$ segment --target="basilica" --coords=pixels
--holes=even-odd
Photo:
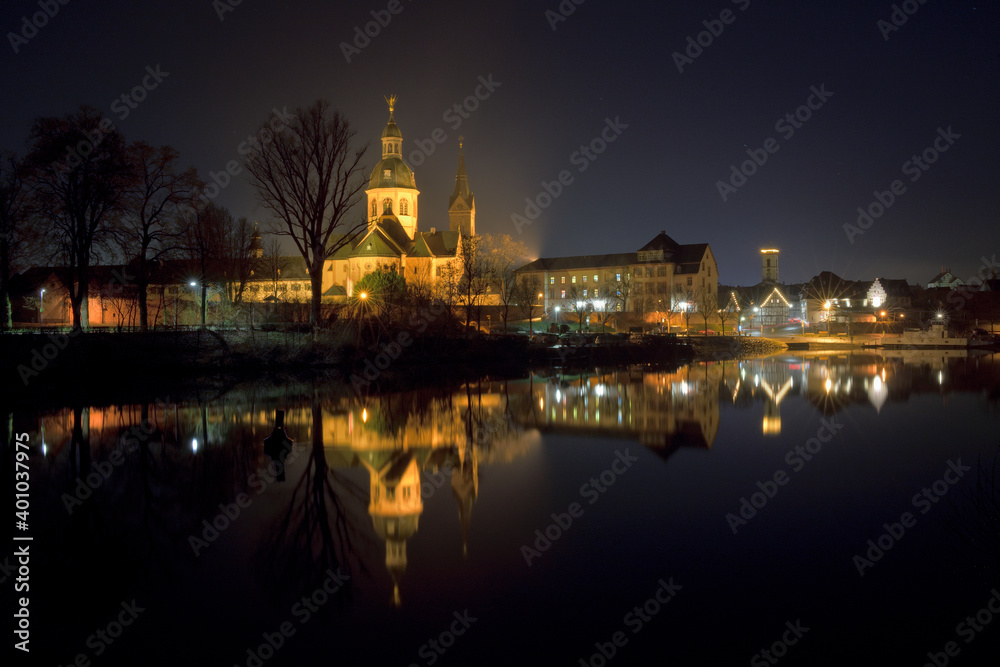
[[[475,235],[475,198],[469,187],[462,149],[462,137],[459,138],[459,157],[454,190],[449,200],[449,228],[421,231],[418,224],[419,198],[414,172],[403,160],[403,136],[394,118],[395,96],[387,98],[389,117],[381,136],[382,157],[372,170],[365,193],[367,228],[363,233],[340,247],[327,261],[322,284],[324,301],[338,301],[352,296],[354,283],[380,267],[394,270],[404,276],[408,283],[432,287],[438,279],[458,266],[463,238]]]

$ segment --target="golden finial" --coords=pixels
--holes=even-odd
[[[391,95],[384,98],[388,104],[390,116],[394,113],[394,108],[397,97],[396,95]]]
[[[462,149],[464,140],[464,137],[460,135],[458,138],[459,142],[459,148]]]

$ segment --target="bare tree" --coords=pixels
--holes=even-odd
[[[278,296],[278,287],[282,270],[287,270],[289,260],[281,255],[281,247],[279,239],[272,237],[265,244],[263,255],[260,265],[262,274],[269,282],[271,286],[271,295],[276,301]]]
[[[91,263],[105,238],[110,224],[125,210],[128,191],[133,187],[135,176],[122,134],[115,129],[112,121],[93,108],[84,106],[74,114],[64,117],[39,118],[33,122],[30,134],[31,149],[26,158],[29,173],[28,180],[39,204],[39,211],[51,222],[59,252],[67,262],[70,276],[69,287],[74,330],[89,329],[88,299]]]
[[[717,312],[717,316],[720,322],[721,328],[721,333],[724,337],[726,330],[726,322],[731,320],[735,321],[738,317],[739,313],[737,304],[733,298],[729,298],[724,305],[720,305]]]
[[[633,288],[633,276],[629,266],[619,266],[611,268],[610,273],[608,298],[613,299],[617,302],[618,306],[617,310],[624,312],[628,311],[629,300],[632,294]]]
[[[543,296],[541,279],[535,274],[528,274],[517,279],[514,295],[514,301],[517,305],[522,316],[529,320],[529,334],[532,333],[532,325],[534,314],[543,308]]]
[[[478,325],[484,300],[489,288],[488,272],[482,249],[482,237],[474,236],[463,236],[460,244],[458,297],[460,305],[464,307],[466,315],[466,326],[469,326],[474,314]]]
[[[147,293],[152,267],[160,260],[168,257],[183,247],[184,229],[182,211],[189,210],[200,185],[196,171],[192,168],[181,171],[178,165],[179,153],[168,145],[157,149],[144,142],[135,142],[129,146],[129,157],[136,171],[137,179],[128,193],[127,208],[114,232],[127,262],[135,272],[134,278],[137,289],[140,331],[148,331]]]
[[[199,318],[202,327],[207,324],[207,304],[209,296],[209,285],[223,281],[221,267],[223,266],[226,252],[226,240],[234,223],[231,213],[225,208],[210,202],[208,205],[197,210],[194,221],[186,227],[186,247],[189,257],[198,264],[198,276],[195,287],[200,288]]]
[[[717,315],[718,309],[718,301],[716,293],[706,288],[699,288],[696,293],[694,301],[698,311],[704,322],[705,335],[708,336],[708,324],[709,318]]]
[[[570,312],[574,314],[578,321],[578,331],[582,332],[582,328],[584,321],[588,319],[590,315],[594,310],[594,304],[592,296],[583,296],[582,291],[574,284],[569,291],[567,299],[570,306]]]
[[[515,303],[518,281],[515,269],[524,264],[528,253],[526,245],[522,242],[513,240],[511,235],[484,235],[481,239],[480,253],[484,267],[488,285],[498,296],[503,327],[505,334],[511,307]]]
[[[28,189],[25,184],[21,161],[12,152],[0,156],[0,330],[6,330],[12,327],[12,314],[9,296],[9,281],[12,276],[28,259],[31,247],[38,247],[34,242],[35,231],[29,224],[31,217],[31,210]]]
[[[349,212],[361,198],[366,181],[362,162],[368,144],[355,151],[350,147],[355,134],[346,118],[336,111],[330,118],[328,102],[319,100],[307,109],[297,108],[286,124],[265,124],[260,131],[260,141],[247,156],[246,166],[261,203],[273,212],[279,221],[275,232],[291,238],[304,259],[311,279],[311,297],[310,322],[314,327],[319,323],[324,262],[334,253],[366,229],[367,224],[363,214],[353,222],[348,221]]]
[[[237,305],[242,303],[247,284],[254,273],[258,262],[252,245],[253,227],[246,217],[240,217],[224,227],[221,231],[222,237],[222,264],[224,292],[230,304]]]

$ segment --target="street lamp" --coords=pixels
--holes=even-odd
[[[40,291],[39,312],[39,321],[40,327],[43,323],[43,312],[44,298],[44,294],[46,290],[43,287]]]

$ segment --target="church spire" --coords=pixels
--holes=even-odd
[[[474,195],[469,188],[468,179],[464,159],[464,137],[459,136],[459,158],[454,191],[449,201],[449,218],[451,231],[459,231],[465,236],[475,236],[475,206]]]
[[[464,153],[463,146],[465,137],[459,136],[459,158],[457,171],[455,181],[455,188],[452,196],[449,202],[449,206],[453,205],[458,197],[462,198],[468,203],[471,199],[471,193],[469,189],[468,180],[464,159]]]

